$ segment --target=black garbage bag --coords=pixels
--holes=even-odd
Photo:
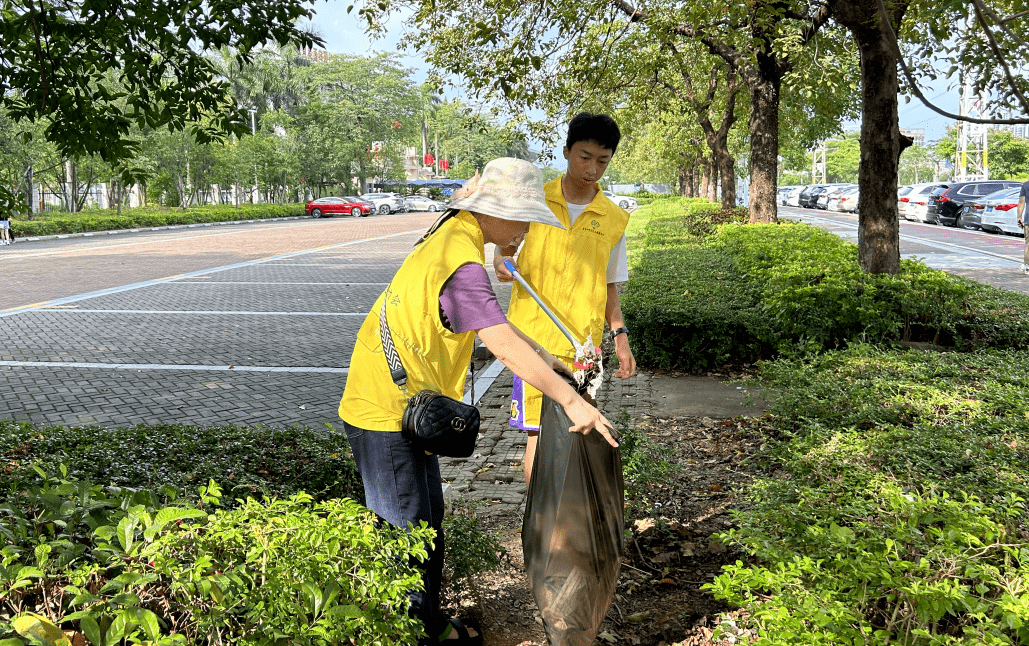
[[[543,619],[550,646],[587,646],[593,643],[613,598],[622,558],[624,517],[624,484],[619,449],[612,447],[597,431],[585,435],[567,432],[572,423],[561,406],[544,396],[540,434],[532,471],[523,523],[522,544],[529,584]]]

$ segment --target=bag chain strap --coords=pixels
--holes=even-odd
[[[409,400],[406,386],[407,374],[392,339],[392,334],[387,322],[386,307],[389,290],[385,293],[380,313],[380,334],[385,357],[389,366],[392,380]],[[475,381],[474,358],[471,362],[471,404],[475,406]]]

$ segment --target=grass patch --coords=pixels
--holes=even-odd
[[[168,486],[180,492],[190,492],[211,480],[221,483],[231,500],[237,497],[258,496],[287,497],[304,490],[319,500],[347,497],[363,500],[363,490],[344,432],[298,427],[287,428],[228,426],[145,425],[111,428],[97,426],[75,427],[46,427],[0,420],[0,463],[35,464],[53,474],[63,465],[68,478],[156,492]]]

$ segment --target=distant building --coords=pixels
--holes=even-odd
[[[915,145],[924,146],[925,142],[925,130],[920,128],[918,129],[910,129],[900,128],[900,134],[912,138]]]
[[[1010,132],[1014,137],[1022,139],[1029,139],[1029,124],[1005,124],[1001,125],[999,124],[990,126],[990,129],[997,130],[1002,130]]]
[[[317,62],[326,62],[330,60],[331,54],[325,50],[313,48],[301,48],[299,51],[299,55]]]

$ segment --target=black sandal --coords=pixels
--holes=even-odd
[[[468,629],[460,618],[451,618],[449,621],[450,629],[445,634],[438,638],[439,644],[451,644],[455,646],[481,646],[482,642],[482,634],[477,625],[473,625],[470,621],[469,626],[476,629],[477,634],[473,637],[470,634]],[[458,636],[457,639],[447,639],[453,631],[457,631]]]

